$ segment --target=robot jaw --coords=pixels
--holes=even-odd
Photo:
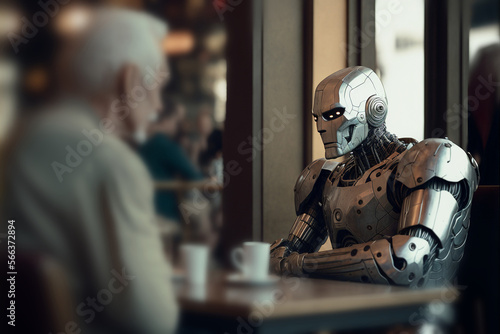
[[[354,119],[343,122],[338,128],[331,129],[336,140],[329,140],[329,136],[325,133],[321,133],[325,149],[325,158],[332,159],[342,156],[354,150],[368,135],[368,124],[358,122],[356,118]]]

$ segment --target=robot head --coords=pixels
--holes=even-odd
[[[314,101],[313,116],[317,124],[317,130],[320,134],[325,148],[325,155],[327,159],[335,158],[350,152],[360,144],[368,135],[369,127],[378,127],[384,124],[387,113],[387,101],[385,91],[379,78],[372,70],[366,67],[359,66],[346,68],[332,74],[323,80],[316,88]]]

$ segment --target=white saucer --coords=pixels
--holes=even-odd
[[[247,277],[240,273],[231,273],[233,274],[228,274],[226,277],[226,281],[232,284],[253,285],[269,285],[277,283],[280,279],[280,277],[275,275],[268,275],[266,278],[257,280],[250,278]]]

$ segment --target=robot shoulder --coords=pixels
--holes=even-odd
[[[307,166],[302,172],[299,176],[297,180],[294,188],[295,200],[295,209],[298,215],[304,203],[309,199],[322,172],[328,176],[338,163],[334,161],[322,158],[314,161]]]
[[[407,187],[411,189],[426,183],[435,176],[449,182],[458,182],[465,179],[471,188],[475,190],[479,181],[479,170],[476,162],[469,153],[466,153],[463,149],[447,139],[442,139],[433,138],[426,139],[416,144],[406,151],[400,161],[397,168],[396,180],[402,183]]]

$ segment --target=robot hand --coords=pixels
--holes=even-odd
[[[288,274],[297,275],[299,276],[304,274],[303,267],[304,257],[307,253],[300,254],[297,252],[291,252],[290,254],[288,248],[282,244],[285,242],[281,239],[276,241],[273,245],[271,254],[270,263],[270,270],[276,274],[281,275]]]

